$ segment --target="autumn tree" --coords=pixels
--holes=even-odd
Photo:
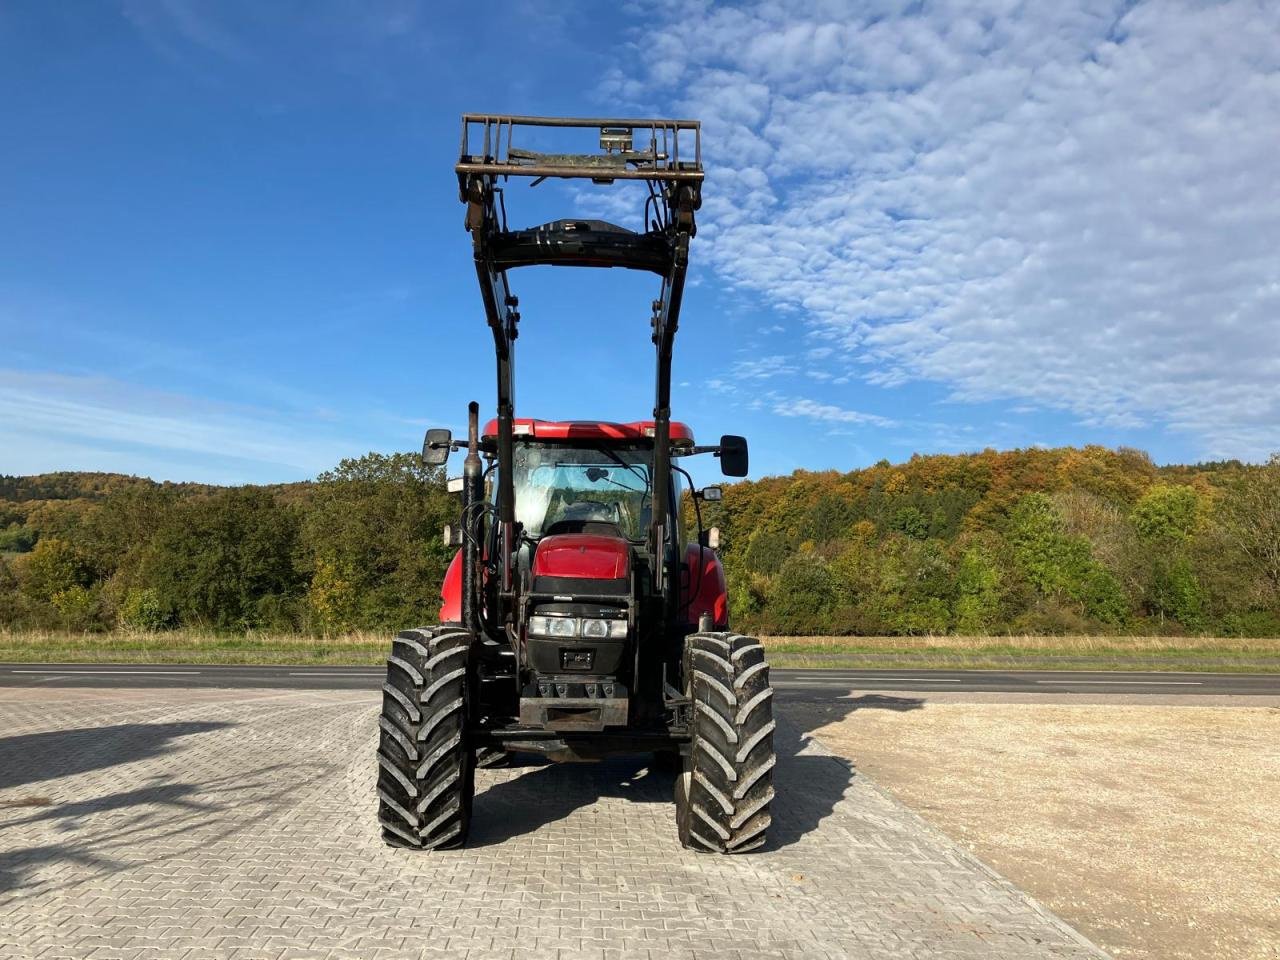
[[[1244,556],[1258,583],[1261,602],[1273,604],[1280,600],[1280,452],[1272,455],[1266,465],[1243,474],[1230,486],[1219,507],[1218,516],[1230,545]]]

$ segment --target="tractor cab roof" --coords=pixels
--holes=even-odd
[[[548,421],[526,418],[516,418],[513,422],[513,434],[516,439],[532,439],[553,441],[580,440],[599,442],[617,441],[622,442],[652,439],[655,433],[655,424],[653,420],[622,423],[591,421]],[[679,446],[693,446],[694,436],[690,427],[684,423],[672,421],[670,425],[670,439]],[[498,431],[497,419],[492,419],[485,424],[482,434],[485,439],[496,438]]]

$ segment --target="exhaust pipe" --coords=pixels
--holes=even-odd
[[[462,560],[462,622],[467,629],[478,633],[480,628],[479,615],[479,598],[481,587],[478,574],[481,548],[480,537],[483,513],[475,506],[483,500],[483,470],[478,450],[479,442],[478,428],[479,404],[473,400],[468,407],[468,436],[467,453],[463,465],[463,500],[464,536]]]

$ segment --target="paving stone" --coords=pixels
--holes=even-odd
[[[471,843],[465,850],[420,854],[384,847],[376,830],[373,755],[378,704],[373,694],[348,691],[50,691],[0,696],[0,958],[53,960],[146,958],[268,960],[380,960],[384,958],[696,958],[702,960],[925,957],[940,960],[1103,957],[1078,934],[780,718],[774,823],[767,848],[738,858],[682,851],[675,838],[671,775],[649,771],[645,757],[585,765],[524,764],[478,772]],[[35,796],[49,798],[48,805],[21,805]]]

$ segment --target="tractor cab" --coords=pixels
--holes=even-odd
[[[520,420],[514,426],[512,471],[518,524],[524,537],[537,541],[546,536],[580,533],[615,536],[634,544],[644,544],[652,523],[654,490],[652,470],[654,423],[615,423]],[[693,434],[684,424],[672,423],[672,449],[693,445]],[[668,510],[674,515],[680,504],[671,478],[664,493]],[[489,421],[484,438],[496,443],[496,421]]]

